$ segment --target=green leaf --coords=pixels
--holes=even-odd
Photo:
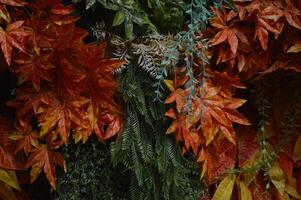
[[[130,39],[133,39],[134,38],[133,27],[133,23],[130,21],[126,21],[125,26],[125,32],[126,36]]]
[[[123,12],[119,11],[115,14],[112,26],[117,26],[123,23],[125,19],[125,16]]]
[[[87,0],[86,3],[86,10],[87,10],[91,7],[96,3],[96,0]]]

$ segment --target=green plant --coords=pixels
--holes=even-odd
[[[67,147],[62,148],[62,152],[64,156],[68,170],[67,174],[61,172],[57,175],[59,176],[57,190],[53,192],[53,199],[58,200],[80,200],[84,199],[97,200],[124,200],[129,199],[128,187],[130,174],[124,167],[120,166],[113,167],[111,161],[109,146],[99,142],[95,138],[91,138],[84,144],[72,144]]]

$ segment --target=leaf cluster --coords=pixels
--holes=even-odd
[[[184,46],[179,60],[184,62],[174,66],[173,80],[164,80],[165,85],[172,91],[164,103],[174,105],[165,115],[174,120],[166,132],[175,134],[177,140],[183,147],[184,153],[191,148],[194,153],[198,155],[198,161],[202,163],[202,176],[206,177],[210,184],[220,182],[212,198],[216,200],[223,199],[300,199],[299,159],[293,155],[298,155],[299,142],[298,123],[300,116],[298,109],[300,105],[297,78],[300,71],[299,63],[300,55],[299,41],[300,27],[300,5],[298,1],[237,1],[229,6],[226,2],[211,8],[214,15],[209,18],[210,26],[206,29],[199,28],[199,32],[193,31],[188,35],[184,33],[190,41],[191,45]],[[238,110],[246,101],[234,96],[245,93],[249,104],[241,109],[250,119],[250,123]],[[254,98],[250,94],[251,88],[262,84],[267,81],[270,86],[258,87]],[[247,127],[232,125],[232,123],[244,125],[254,125]],[[163,82],[164,76],[159,76],[159,82]],[[197,43],[197,38],[206,43]],[[244,92],[238,92],[239,89],[248,89]],[[258,108],[258,113],[254,112],[254,108]],[[279,98],[280,93],[286,97]],[[241,84],[244,80],[248,85]],[[165,69],[161,74],[167,74]],[[286,93],[280,88],[286,88]],[[190,23],[191,28],[195,27]]]
[[[190,163],[182,158],[179,150],[173,139],[163,134],[165,119],[163,118],[164,108],[163,104],[153,104],[154,93],[144,91],[152,91],[153,80],[149,77],[135,65],[130,65],[124,72],[119,75],[120,79],[120,89],[126,105],[126,120],[124,129],[122,133],[112,145],[111,150],[113,164],[122,163],[133,172],[130,189],[131,195],[131,199],[198,199],[201,195],[201,190],[192,186],[194,183],[200,186],[195,170],[195,166],[191,168],[193,165],[187,168],[185,163]]]
[[[7,102],[7,106],[14,108],[15,115],[13,121],[14,127],[7,131],[4,126],[2,131],[10,136],[0,143],[2,152],[1,159],[6,165],[5,169],[16,170],[30,169],[30,173],[22,183],[26,184],[34,182],[40,174],[44,173],[51,186],[56,188],[56,166],[66,169],[65,161],[61,153],[56,150],[61,146],[67,145],[71,137],[77,142],[86,142],[91,134],[95,133],[100,142],[106,140],[119,133],[123,125],[123,116],[121,106],[118,102],[116,96],[117,83],[113,74],[114,70],[125,62],[119,60],[107,58],[106,51],[106,43],[98,44],[93,43],[85,44],[83,39],[87,36],[88,32],[75,26],[78,18],[70,15],[73,11],[72,5],[67,6],[62,4],[59,0],[54,1],[36,1],[28,3],[21,1],[1,1],[1,25],[0,29],[1,39],[1,66],[7,68],[12,76],[16,76],[17,84],[14,97],[11,101]],[[8,188],[3,190],[4,199],[15,199],[10,187],[20,190],[13,170],[3,185]],[[10,143],[14,149],[7,150],[3,149],[6,143]],[[23,163],[15,163],[15,158]],[[16,185],[11,185],[12,180]]]
[[[164,30],[168,29],[170,31],[176,31],[180,29],[184,19],[183,7],[184,3],[180,0],[172,1],[166,1],[150,0],[146,1],[130,0],[119,1],[113,0],[86,0],[85,3],[85,9],[89,11],[91,9],[97,9],[97,5],[102,5],[106,9],[111,10],[114,14],[112,22],[112,27],[117,27],[123,24],[124,28],[124,32],[127,38],[131,40],[135,38],[136,36],[135,32],[139,34],[139,31],[136,30],[136,25],[145,35],[145,31],[150,33],[154,33],[158,34],[158,28]],[[73,0],[74,3],[82,2],[82,0]]]

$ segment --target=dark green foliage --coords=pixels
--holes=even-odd
[[[164,0],[166,1],[158,0],[148,0],[147,2],[148,8],[147,10],[150,15],[150,19],[152,20],[159,30],[160,33],[175,33],[181,30],[184,20],[185,17],[184,12],[185,2],[181,0]]]
[[[154,33],[158,34],[162,30],[166,32],[175,32],[180,30],[184,21],[184,14],[183,10],[184,6],[184,2],[181,0],[166,1],[154,0],[141,1],[135,0],[72,0],[73,3],[85,2],[85,9],[88,10],[92,9],[97,9],[97,5],[102,5],[106,9],[110,10],[114,12],[114,16],[111,23],[113,27],[124,26],[124,32],[127,38],[134,39],[139,31],[140,30],[140,35],[146,35],[146,32],[150,33]],[[134,28],[138,24],[138,29]]]
[[[124,170],[126,168],[119,166],[113,167],[111,162],[110,153],[108,145],[103,144],[93,138],[84,144],[78,144],[80,143],[70,145],[62,150],[67,164],[67,173],[62,172],[59,174],[57,190],[53,195],[55,200],[81,200],[85,199],[90,200],[123,200],[128,199],[129,172]]]
[[[153,81],[145,72],[134,65],[130,65],[120,76],[120,89],[125,103],[126,111],[126,121],[124,131],[111,146],[112,160],[115,165],[121,163],[128,167],[133,173],[130,189],[131,195],[131,199],[135,200],[144,199],[154,200],[159,199],[169,199],[173,200],[180,199],[192,199],[199,199],[202,191],[199,176],[198,169],[193,160],[184,160],[182,156],[179,148],[173,138],[165,134],[166,127],[164,127],[165,121],[164,114],[165,110],[163,104],[153,102],[154,97],[153,86]]]

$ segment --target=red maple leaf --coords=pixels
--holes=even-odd
[[[45,80],[51,82],[53,78],[52,78],[50,73],[49,70],[55,68],[55,66],[51,63],[49,59],[49,55],[39,55],[33,54],[28,57],[24,59],[19,59],[13,60],[19,65],[14,68],[14,72],[17,73],[18,77],[18,84],[21,84],[25,82],[30,80],[34,88],[38,91],[40,91],[41,80]]]
[[[185,105],[186,104],[185,97],[187,97],[188,93],[188,92],[180,88],[178,88],[171,92],[171,93],[166,99],[164,103],[167,104],[175,102],[176,103],[176,107],[178,112],[181,112],[182,109]]]
[[[61,104],[57,99],[53,99],[52,102],[51,102],[44,107],[40,107],[38,111],[39,115],[38,118],[39,124],[41,127],[40,136],[44,136],[51,131],[55,130],[55,132],[59,134],[62,140],[65,144],[67,144],[69,135],[71,130],[71,124],[78,125],[78,127],[81,123],[79,107],[74,107],[66,98],[65,103],[66,104]],[[86,101],[82,101],[82,106],[88,102]]]
[[[31,152],[33,148],[38,148],[39,144],[38,139],[38,133],[30,128],[27,130],[22,130],[16,131],[8,137],[11,139],[17,142],[17,145],[15,149],[15,153],[20,152],[18,151],[23,150],[27,156],[29,152]]]
[[[22,163],[19,162],[21,161],[16,160],[13,154],[14,149],[16,146],[15,142],[10,139],[9,138],[10,134],[12,131],[13,130],[10,125],[9,125],[7,120],[0,116],[0,167],[5,169],[14,170],[18,170],[23,169]]]
[[[203,165],[203,169],[202,174],[206,172],[207,171],[209,184],[211,184],[216,180],[218,180],[221,175],[227,170],[232,169],[235,165],[236,161],[237,149],[234,145],[225,139],[218,139],[213,143],[201,150],[198,157],[198,162],[204,162]]]
[[[199,105],[202,109],[201,119],[201,123],[205,125],[202,128],[203,132],[206,139],[206,143],[208,144],[212,141],[219,129],[227,139],[234,144],[236,144],[233,126],[232,127],[232,122],[244,125],[250,125],[249,121],[241,114],[234,109],[240,106],[245,102],[243,100],[235,99],[232,103],[232,97],[229,98],[229,95],[221,95],[221,89],[213,86],[208,83],[203,86],[201,93],[201,97],[199,101]]]
[[[21,43],[20,38],[22,38],[28,36],[29,34],[30,33],[26,32],[22,26],[24,22],[22,21],[17,21],[13,23],[7,25],[6,29],[4,31],[1,27],[0,30],[0,40],[1,48],[7,63],[9,66],[11,63],[11,58],[12,48],[14,47],[22,51],[23,52],[25,52],[24,44]]]
[[[31,171],[30,175],[31,183],[35,181],[38,176],[41,172],[43,170],[49,182],[54,189],[56,186],[56,170],[55,165],[57,165],[65,169],[66,169],[65,163],[62,155],[54,150],[51,146],[43,145],[42,145],[32,153],[30,155],[27,161],[26,166],[27,167],[31,167]]]

